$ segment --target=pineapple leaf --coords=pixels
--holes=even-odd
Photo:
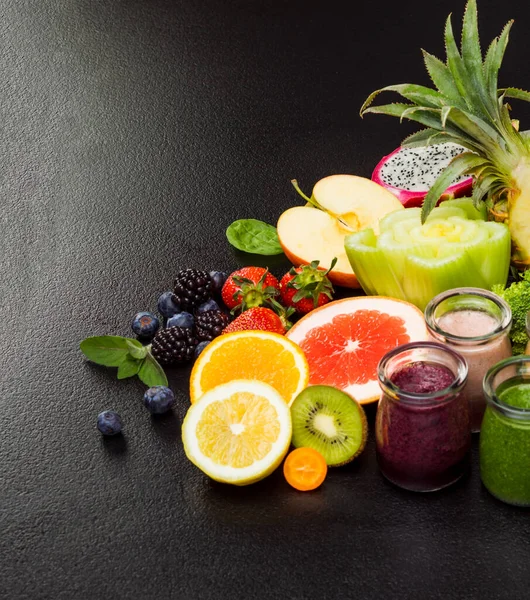
[[[474,169],[473,174],[476,178],[478,180],[491,175],[494,175],[496,179],[502,178],[502,174],[496,169],[492,163],[488,162],[481,166]]]
[[[470,112],[478,116],[489,118],[488,112],[484,110],[481,96],[473,80],[471,73],[468,72],[466,65],[459,52],[454,36],[450,14],[446,22],[445,32],[444,34],[447,58],[447,65],[453,77],[459,93],[464,99]]]
[[[462,145],[462,138],[453,136],[449,134],[445,131],[436,131],[428,140],[422,144],[413,141],[409,143],[407,138],[400,144],[408,148],[416,148],[419,146],[432,146],[435,144],[447,144],[450,142],[458,145]],[[472,148],[468,148],[468,150],[473,150],[474,153],[476,151]]]
[[[454,123],[448,123],[444,129],[441,122],[442,114],[442,110],[414,106],[410,106],[404,110],[400,116],[401,120],[405,118],[419,123],[429,128],[435,129],[439,131],[444,131],[458,139],[458,142],[474,151],[483,152],[485,151],[476,140],[461,128],[454,126]]]
[[[520,136],[526,148],[530,151],[530,131],[524,131],[519,133]]]
[[[445,107],[440,110],[414,106],[409,106],[399,115],[401,120],[405,118],[415,121],[427,127],[432,132],[426,139],[421,132],[417,133],[418,137],[409,136],[405,141],[409,147],[430,145],[436,143],[451,142],[463,145],[470,150],[479,154],[484,155],[486,150],[479,140],[469,134],[460,127],[454,124],[450,118],[449,123],[445,123],[445,128],[442,124],[442,116],[447,109],[456,110],[452,107]],[[435,132],[439,134],[436,138],[431,139]]]
[[[484,63],[484,69],[488,93],[492,99],[497,97],[498,74],[504,55],[506,47],[508,42],[509,34],[513,21],[513,19],[506,24],[498,38],[490,45]]]
[[[484,86],[484,79],[482,69],[482,56],[479,38],[477,16],[477,7],[476,0],[469,0],[466,6],[463,21],[461,47],[462,58],[467,71],[469,73],[476,84],[482,87]]]
[[[441,113],[441,118],[442,128],[445,128],[446,126],[447,119],[452,108],[451,106],[446,106],[442,108]]]
[[[431,128],[427,128],[413,133],[408,136],[402,141],[401,145],[405,147],[418,147],[430,145],[429,140],[435,135],[439,133],[437,129]]]
[[[470,152],[465,152],[455,157],[438,177],[426,196],[423,203],[421,217],[423,224],[442,194],[453,182],[456,179],[462,175],[470,173],[476,168],[481,166],[488,161],[484,158]]]
[[[444,105],[445,100],[441,94],[435,90],[424,86],[411,84],[398,84],[385,87],[370,94],[360,109],[361,118],[367,108],[372,104],[376,96],[383,92],[389,91],[396,92],[406,99],[420,106],[424,106],[432,108],[439,108]]]
[[[462,145],[463,141],[461,136],[450,135],[447,131],[438,131],[431,129],[426,129],[410,135],[401,142],[401,146],[410,148],[428,146],[443,143],[448,143],[450,142],[458,145]],[[467,148],[474,151],[484,151],[477,147],[471,147],[471,144],[466,143]],[[432,132],[428,135],[424,136],[413,137],[422,132]]]
[[[467,75],[464,65],[457,47],[452,27],[451,15],[450,13],[446,20],[444,35],[446,54],[446,64],[450,71],[459,94],[465,99],[466,91],[463,83]]]
[[[502,94],[503,97],[506,97],[525,101],[530,102],[530,92],[517,88],[508,88],[502,88],[497,91]]]
[[[397,117],[401,117],[404,112],[410,108],[418,108],[413,105],[401,103],[391,103],[393,104],[382,105],[374,107],[369,107],[364,109],[363,114],[369,113],[378,114],[382,114]]]
[[[496,155],[503,151],[505,144],[503,138],[499,135],[497,131],[482,119],[470,113],[451,106],[447,119],[450,123],[463,131],[473,140],[475,140],[490,153]]]
[[[496,98],[497,85],[494,72],[494,63],[496,58],[498,38],[494,38],[491,43],[486,54],[483,65],[483,73],[487,92],[490,97]],[[491,83],[493,79],[495,82],[492,87]]]
[[[518,146],[519,150],[525,150],[525,143],[518,132],[513,125],[510,115],[508,105],[503,103],[504,93],[499,99],[499,111],[500,121],[502,124],[506,133],[506,137],[508,137]]]
[[[449,69],[441,60],[424,50],[422,50],[425,65],[431,79],[438,90],[451,104],[460,107],[465,107],[462,97],[455,85],[453,78]]]
[[[456,144],[460,144],[461,140],[460,138],[454,137],[449,134],[445,131],[439,131],[433,128],[427,128],[409,135],[402,141],[401,146],[410,148],[428,146],[440,143],[452,142]]]
[[[429,127],[440,129],[441,125],[441,113],[440,109],[435,109],[423,107],[413,106],[403,111],[400,120],[407,119],[418,122]]]
[[[468,73],[472,84],[478,91],[482,104],[494,122],[497,115],[497,107],[494,99],[488,92],[486,85],[486,81],[483,70],[482,55],[479,38],[476,0],[469,0],[466,6],[463,22],[461,45],[461,51],[463,62]]]
[[[473,188],[472,196],[474,207],[479,208],[481,203],[491,188],[494,183],[499,179],[496,175],[492,174],[479,178],[475,184]]]

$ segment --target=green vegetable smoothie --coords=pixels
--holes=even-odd
[[[480,456],[481,478],[487,489],[498,499],[511,504],[522,506],[530,506],[530,382],[515,376],[501,384],[496,391],[499,407],[488,404],[482,425],[480,440]],[[510,406],[518,410],[510,410]]]

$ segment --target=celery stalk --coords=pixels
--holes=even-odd
[[[401,222],[407,222],[421,219],[421,209],[416,207],[412,208],[409,208],[405,210],[398,210],[385,215],[379,222],[379,227],[380,233],[393,229],[394,225]]]
[[[446,206],[450,201],[446,201],[443,206],[433,209],[426,222],[421,224],[421,209],[409,209],[389,214],[380,221],[380,235],[376,236],[373,230],[365,230],[345,237],[345,249],[353,269],[366,293],[389,296],[410,301],[423,309],[433,296],[443,291],[456,287],[469,286],[490,289],[493,284],[506,282],[510,257],[510,235],[507,227],[502,224],[484,222],[471,212],[467,203]],[[475,218],[466,218],[469,213]]]
[[[481,268],[482,275],[489,284],[490,288],[495,284],[505,285],[509,274],[509,263],[498,258],[511,253],[511,239],[510,232],[507,225],[503,223],[487,222],[483,226],[488,231],[490,235]]]
[[[457,217],[466,218],[466,214],[465,209],[454,206],[446,206],[444,202],[443,205],[436,208],[433,215],[432,213],[427,218],[426,223],[435,219],[444,219],[452,217]]]
[[[345,239],[345,250],[357,278],[364,291],[369,295],[383,295],[401,299],[405,299],[400,283],[391,269],[383,251],[377,247],[377,237],[372,229],[368,229],[348,235]]]
[[[411,243],[410,238],[408,244],[394,240],[392,233],[388,231],[379,235],[377,242],[378,248],[383,252],[385,260],[389,269],[393,272],[396,279],[401,283],[404,276],[404,267],[406,258],[412,254],[412,255],[424,258],[434,258],[436,255],[436,247],[431,243]]]
[[[485,288],[487,284],[475,267],[473,260],[466,251],[434,259],[427,259],[415,256],[410,256],[405,260],[403,285],[405,294],[408,300],[423,310],[431,299],[441,292],[457,287],[467,286]]]
[[[455,207],[464,210],[465,214],[468,219],[485,221],[487,218],[487,208],[485,203],[481,203],[478,209],[474,206],[472,198],[462,197],[464,198],[458,198],[446,200],[442,202],[439,208],[446,207]]]

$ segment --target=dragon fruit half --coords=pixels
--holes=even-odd
[[[386,188],[398,198],[405,207],[416,207],[421,205],[430,188],[452,159],[467,149],[454,143],[443,143],[428,146],[409,148],[400,147],[390,154],[383,157],[374,170],[372,176],[372,180]],[[471,194],[473,178],[466,176],[458,179],[445,190],[442,199],[462,197]]]

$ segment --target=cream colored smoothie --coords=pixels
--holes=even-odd
[[[511,312],[509,306],[500,298],[491,292],[474,288],[458,288],[439,295],[430,303],[425,312],[426,320],[431,338],[436,341],[445,343],[462,356],[468,364],[468,377],[464,392],[470,404],[471,428],[473,432],[479,432],[486,405],[483,390],[483,379],[488,369],[500,361],[512,356],[511,344],[508,335],[511,324]]]

